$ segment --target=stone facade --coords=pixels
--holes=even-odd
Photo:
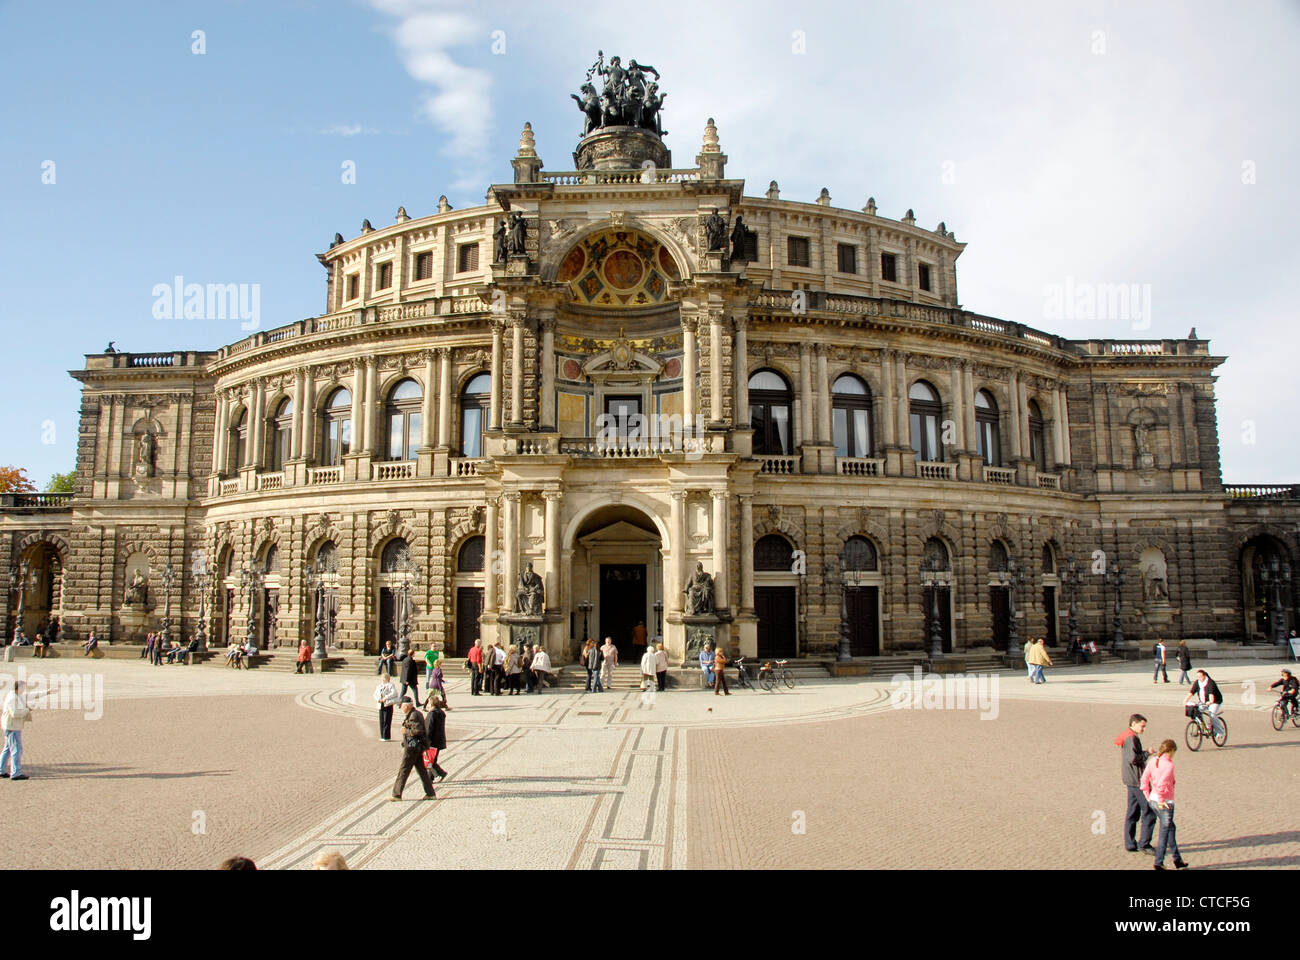
[[[648,133],[637,130],[621,166],[616,127],[580,171],[546,172],[529,147],[514,158],[515,182],[492,185],[485,206],[399,221],[334,245],[319,258],[329,274],[326,313],[204,353],[90,355],[74,375],[83,385],[75,496],[16,498],[0,507],[0,575],[17,569],[20,555],[46,584],[28,583],[23,626],[29,634],[54,606],[66,636],[135,640],[159,624],[165,604],[162,569],[173,567],[172,620],[188,636],[200,618],[195,556],[214,570],[204,604],[213,641],[253,632],[275,645],[312,637],[316,605],[309,568],[326,551],[331,644],[370,651],[400,628],[400,598],[410,596],[410,640],[454,651],[472,633],[510,638],[516,579],[529,561],[546,581],[541,639],[562,660],[582,633],[585,601],[592,635],[643,619],[676,656],[686,652],[682,586],[698,560],[715,579],[720,634],[744,655],[834,655],[843,618],[840,558],[867,541],[875,561],[849,573],[851,637],[857,654],[921,653],[931,646],[930,616],[941,596],[945,651],[1007,645],[1007,589],[1014,589],[1015,633],[1065,636],[1070,592],[1062,573],[1076,559],[1079,633],[1102,642],[1113,635],[1113,590],[1103,572],[1112,562],[1127,575],[1120,603],[1124,635],[1259,639],[1295,621],[1289,585],[1270,594],[1269,561],[1295,557],[1300,506],[1294,488],[1225,488],[1220,477],[1212,355],[1207,340],[1075,341],[959,308],[955,262],[965,247],[942,224],[932,230],[876,213],[780,199],[775,183],[759,198],[723,175],[726,158],[708,138],[694,169],[642,167]],[[704,223],[715,210],[731,224],[738,213],[758,236],[752,262],[707,249]],[[515,212],[526,222],[525,252],[494,262],[493,229]],[[862,387],[863,430],[848,448],[854,401],[836,392],[844,374]],[[767,371],[786,385],[786,399],[750,394],[751,378]],[[948,569],[922,571],[928,542],[947,557]],[[127,602],[134,570],[148,581],[148,601]],[[933,452],[917,436],[928,409],[937,435]],[[1,611],[13,636],[17,590],[9,591]],[[351,432],[346,453],[332,444],[344,420]],[[770,431],[747,414],[760,405],[774,424]],[[481,373],[491,381],[485,394],[465,392]],[[769,568],[782,548],[791,556],[787,569]],[[1015,558],[1024,582],[1008,575],[1006,557]],[[407,380],[415,400],[392,399]],[[631,596],[640,609],[615,611]]]

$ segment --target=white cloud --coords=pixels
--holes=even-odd
[[[381,133],[378,129],[365,127],[360,124],[335,124],[317,131],[322,135],[333,135],[347,137],[362,135],[373,135]]]

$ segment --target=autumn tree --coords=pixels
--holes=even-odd
[[[17,493],[36,492],[36,487],[27,476],[25,468],[20,468],[12,466],[2,466],[0,470],[0,493]]]

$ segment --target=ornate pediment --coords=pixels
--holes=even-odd
[[[610,348],[591,357],[582,367],[582,373],[585,378],[597,382],[613,381],[624,382],[641,382],[658,378],[663,370],[664,364],[649,354],[637,351],[631,341],[626,338],[620,329],[620,334]]]

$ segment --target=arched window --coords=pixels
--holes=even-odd
[[[871,398],[869,389],[861,379],[851,374],[844,374],[837,378],[832,387],[832,421],[833,441],[836,447],[836,457],[870,457],[873,450],[871,430]]]
[[[793,572],[793,549],[788,540],[777,534],[768,534],[758,540],[754,547],[754,570],[759,571],[776,571],[786,573]]]
[[[416,458],[416,451],[421,443],[422,421],[422,390],[418,383],[411,379],[404,379],[390,392],[386,410],[386,420],[388,427],[388,441],[387,456],[389,460],[398,461],[412,460]]]
[[[763,455],[793,454],[793,449],[790,436],[790,417],[792,394],[789,385],[782,376],[772,370],[759,370],[749,378],[750,425],[753,430],[753,453]]]
[[[1047,472],[1046,453],[1044,439],[1044,422],[1040,408],[1036,401],[1030,400],[1028,404],[1028,415],[1030,446],[1030,457],[1034,462],[1039,472]]]
[[[347,388],[338,388],[330,395],[326,404],[323,428],[322,464],[328,466],[341,465],[343,456],[350,452],[352,427],[351,414],[352,396]]]
[[[329,572],[337,572],[337,547],[333,541],[325,541],[317,551],[316,560],[323,570]]]
[[[273,544],[268,547],[265,556],[263,566],[263,572],[268,574],[275,571],[278,560],[278,546]]]
[[[380,569],[382,573],[393,573],[399,571],[403,565],[410,562],[410,553],[408,543],[403,538],[395,538],[385,545],[381,555]]]
[[[461,455],[468,458],[480,458],[484,456],[484,435],[487,430],[491,388],[491,374],[481,373],[471,378],[461,393]]]
[[[1000,540],[993,540],[990,546],[989,562],[988,567],[989,571],[995,573],[1000,573],[1008,570],[1009,562],[1009,555],[1006,547]]]
[[[987,390],[981,390],[976,393],[974,401],[977,441],[977,452],[987,466],[1001,466],[999,419],[998,409],[995,400]]]
[[[1042,549],[1042,572],[1045,574],[1054,574],[1056,571],[1056,563],[1055,552],[1050,542],[1044,542]]]
[[[939,538],[930,537],[924,546],[923,559],[927,569],[936,569],[940,571],[947,571],[951,569],[951,564],[947,547]]]
[[[245,408],[240,411],[239,417],[230,428],[228,447],[229,454],[228,473],[236,474],[247,461],[248,427],[248,410]]]
[[[910,410],[911,443],[918,461],[934,462],[943,460],[943,448],[939,441],[939,423],[942,413],[942,408],[937,391],[929,384],[924,381],[917,381],[909,390]]]
[[[291,398],[285,397],[278,404],[268,423],[269,450],[267,460],[267,469],[272,472],[281,471],[292,455],[293,405]]]
[[[481,536],[474,536],[466,540],[459,551],[457,565],[458,572],[467,573],[483,572],[485,557],[485,538]]]
[[[878,559],[875,547],[869,540],[861,536],[853,536],[846,541],[843,553],[846,570],[855,571],[874,571],[878,569]]]

